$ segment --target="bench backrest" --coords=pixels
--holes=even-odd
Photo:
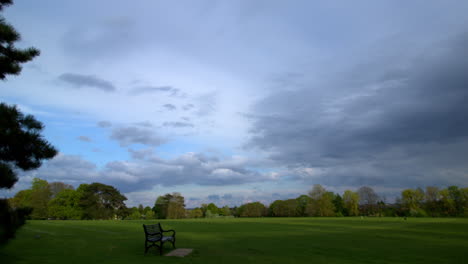
[[[143,223],[143,226],[145,233],[146,238],[161,238],[162,236],[162,230],[160,224],[158,223],[159,224],[145,225]]]

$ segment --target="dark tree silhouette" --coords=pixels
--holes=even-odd
[[[42,160],[53,158],[58,151],[46,141],[41,135],[43,127],[42,123],[38,121],[31,115],[24,115],[18,110],[16,106],[10,106],[0,102],[0,188],[11,188],[18,180],[14,169],[29,170],[37,168],[41,165]],[[37,48],[17,49],[14,44],[21,39],[20,34],[16,31],[12,25],[8,24],[2,16],[0,16],[0,80],[5,80],[7,75],[18,75],[21,71],[21,64],[31,60],[40,54]],[[24,216],[21,209],[11,209],[5,199],[0,199],[0,244],[5,242],[14,236],[15,230],[24,223]],[[0,12],[5,7],[12,4],[12,0],[0,0]]]
[[[17,180],[17,176],[13,169],[15,167],[24,170],[30,170],[35,169],[41,166],[42,160],[52,158],[57,154],[57,150],[40,135],[44,126],[31,115],[24,115],[18,110],[16,106],[9,106],[3,103],[0,103],[0,183],[0,187],[5,188],[11,188]]]
[[[33,47],[25,49],[19,49],[15,47],[14,43],[20,40],[21,38],[20,34],[15,30],[13,26],[7,23],[3,17],[0,17],[0,80],[4,80],[6,77],[6,75],[18,75],[22,70],[21,63],[27,62],[31,60],[35,57],[39,55],[39,50]],[[4,7],[12,4],[12,0],[0,0],[0,11],[2,11]]]

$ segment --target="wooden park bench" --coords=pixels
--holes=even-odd
[[[172,243],[172,244],[175,249],[175,240],[176,242],[175,234],[176,234],[175,230],[163,230],[160,223],[156,224],[148,225],[143,224],[143,226],[145,234],[145,254],[146,254],[149,248],[153,246],[159,247],[160,255],[162,255],[162,252],[163,244],[168,241]],[[172,236],[166,236],[162,235],[166,232],[172,232]]]

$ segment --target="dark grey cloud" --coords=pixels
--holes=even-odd
[[[31,172],[27,172],[22,176],[35,177],[40,177],[49,181],[61,181],[75,185],[97,181],[114,186],[120,190],[126,192],[149,190],[157,185],[164,186],[172,186],[188,184],[194,184],[206,186],[221,186],[254,182],[263,182],[275,179],[250,169],[251,165],[245,162],[234,162],[230,159],[221,160],[201,154],[189,153],[173,159],[163,159],[154,155],[151,149],[135,150],[129,149],[133,159],[126,161],[116,161],[108,162],[102,169],[97,167],[94,163],[88,161],[79,156],[61,154],[46,163],[39,169]]]
[[[118,141],[121,146],[128,146],[134,144],[141,144],[151,146],[158,146],[166,142],[166,139],[159,136],[151,129],[131,126],[127,127],[118,127],[113,129],[110,138],[114,140]]]
[[[185,111],[188,111],[194,108],[195,106],[192,104],[187,104],[183,106],[182,105],[182,109]]]
[[[100,78],[94,75],[86,75],[71,73],[64,73],[59,76],[58,79],[71,85],[76,88],[89,87],[99,89],[108,92],[112,92],[116,90],[115,86],[109,81]]]
[[[111,127],[112,125],[112,123],[107,121],[100,121],[96,124],[100,127],[103,128]]]
[[[92,142],[92,139],[86,136],[80,136],[76,138],[79,140],[85,142]]]
[[[163,92],[167,93],[171,96],[175,96],[179,93],[179,89],[175,88],[171,86],[140,86],[142,87],[137,87],[133,89],[128,93],[132,95],[137,95],[155,93],[159,93]]]
[[[144,121],[142,122],[138,122],[134,124],[136,125],[149,128],[154,126],[152,125],[153,124],[148,121]]]
[[[169,127],[182,128],[193,127],[195,126],[191,123],[185,122],[176,121],[174,122],[164,122],[163,125],[165,127]]]
[[[414,186],[458,184],[464,185],[468,179],[465,173],[468,167],[464,158],[468,144],[468,123],[463,121],[468,113],[468,73],[468,57],[464,56],[468,51],[468,34],[464,34],[448,41],[435,44],[420,51],[413,51],[414,56],[394,56],[404,51],[384,49],[388,56],[377,55],[349,72],[333,76],[334,80],[317,83],[311,82],[273,94],[255,106],[255,113],[249,117],[253,120],[252,138],[248,146],[269,151],[273,160],[287,166],[301,168],[314,167],[317,172],[305,177],[292,171],[291,176],[332,185],[337,185]]]
[[[208,199],[212,201],[219,201],[220,200],[220,196],[218,195],[212,194],[214,195],[208,195]]]
[[[163,106],[166,110],[171,111],[176,110],[177,108],[175,105],[171,104],[164,104]]]
[[[21,174],[21,178],[26,177],[32,178],[33,177],[39,177],[48,180],[49,182],[56,181],[61,181],[76,186],[82,183],[87,183],[95,181],[98,179],[99,173],[97,170],[97,166],[93,163],[85,160],[77,155],[67,155],[60,153],[57,156],[43,164],[38,170],[24,172]]]

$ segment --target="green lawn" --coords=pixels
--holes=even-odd
[[[177,229],[177,246],[183,248],[194,248],[195,252],[190,256],[184,258],[170,257],[160,257],[154,248],[148,255],[144,256],[144,233],[141,224],[157,221],[30,221],[17,232],[17,237],[4,248],[0,249],[0,263],[100,263],[127,263],[131,264],[144,263],[234,263],[238,264],[257,263],[427,263],[468,263],[468,219],[425,219],[377,218],[261,218],[252,219],[195,219],[161,221],[164,228]],[[164,251],[169,252],[172,246],[168,242]]]

